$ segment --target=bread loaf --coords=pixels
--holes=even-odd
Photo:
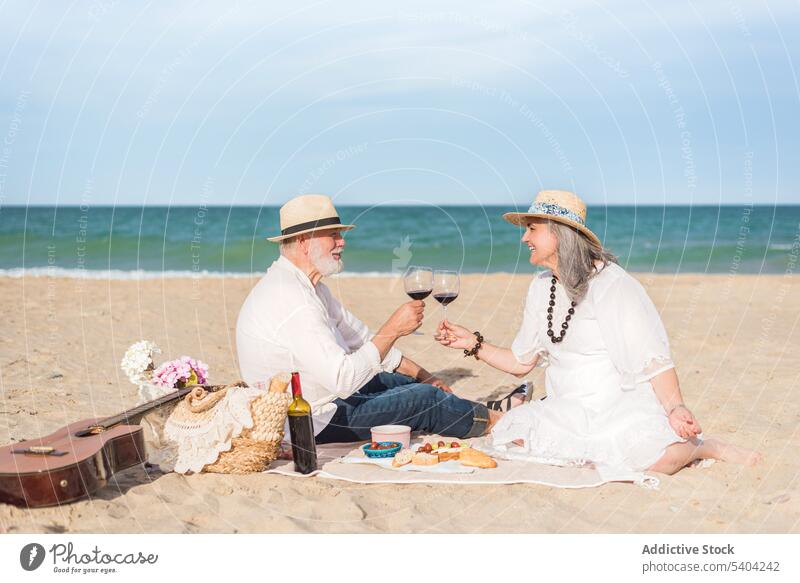
[[[392,461],[392,467],[400,467],[407,464],[411,463],[413,455],[413,452],[409,449],[401,449],[394,457]]]
[[[498,467],[496,461],[486,454],[475,449],[471,448],[465,448],[460,454],[459,458],[461,465],[485,469]]]
[[[437,454],[430,454],[422,452],[418,452],[412,455],[412,464],[417,465],[427,466],[434,465],[439,463],[439,458]]]

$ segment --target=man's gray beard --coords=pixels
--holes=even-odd
[[[343,261],[335,259],[328,254],[324,255],[316,245],[312,243],[312,246],[310,254],[310,260],[319,273],[323,276],[327,276],[339,273],[343,270]]]

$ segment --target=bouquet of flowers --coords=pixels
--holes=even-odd
[[[155,354],[160,354],[162,350],[154,343],[147,340],[142,340],[129,347],[121,362],[121,368],[131,382],[141,388],[149,385],[164,388],[182,388],[186,386],[206,383],[208,379],[208,366],[201,361],[185,356],[163,363],[156,368],[153,358]]]
[[[160,348],[154,343],[146,340],[142,340],[129,347],[124,356],[121,362],[121,368],[131,382],[136,385],[140,385],[144,383],[150,382],[155,367],[153,359],[153,355],[161,352]]]
[[[155,385],[171,388],[182,388],[186,386],[202,384],[206,383],[208,378],[208,368],[206,364],[200,361],[187,356],[183,356],[177,359],[163,363],[153,372],[153,377],[151,382]]]

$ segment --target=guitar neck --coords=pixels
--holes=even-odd
[[[168,403],[182,398],[193,390],[199,386],[208,391],[214,390],[212,387],[201,385],[192,385],[178,390],[123,412],[117,415],[104,419],[97,424],[107,429],[120,424],[138,424],[143,416],[152,411]]]

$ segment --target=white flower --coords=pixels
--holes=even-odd
[[[161,353],[160,348],[154,343],[150,341],[142,340],[129,347],[124,356],[121,362],[121,367],[123,371],[127,376],[131,383],[139,385],[150,380],[154,368],[153,355]]]

